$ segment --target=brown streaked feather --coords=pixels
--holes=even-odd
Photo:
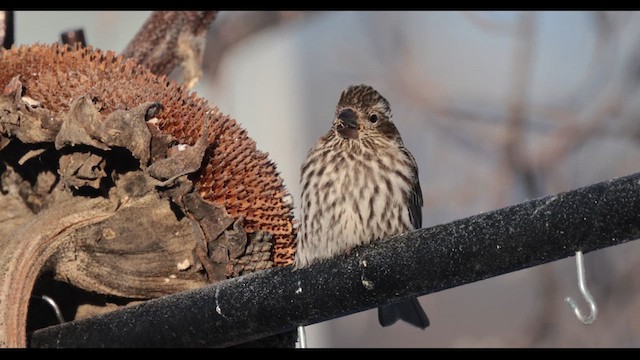
[[[412,164],[412,188],[408,199],[410,219],[415,229],[420,229],[422,226],[422,215],[423,197],[418,175],[418,168],[415,160],[413,156],[406,148],[402,147],[403,152],[410,160]]]

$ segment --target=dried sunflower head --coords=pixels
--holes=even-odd
[[[146,102],[157,102],[163,105],[163,111],[158,114],[158,126],[162,131],[170,134],[182,143],[193,145],[198,138],[204,119],[210,120],[209,141],[213,144],[206,158],[206,162],[194,178],[196,189],[204,199],[224,207],[233,218],[244,217],[244,231],[251,233],[261,231],[269,233],[272,239],[271,256],[272,265],[283,266],[292,263],[295,250],[295,234],[291,197],[268,154],[258,151],[255,143],[237,122],[183,87],[162,76],[158,77],[132,60],[127,60],[111,51],[101,51],[91,47],[81,48],[57,44],[49,45],[28,45],[0,51],[0,86],[4,87],[18,74],[26,90],[25,95],[53,113],[67,112],[72,99],[87,95],[95,98],[100,105],[100,113],[105,116],[118,109],[129,109]],[[265,261],[258,256],[256,261]]]

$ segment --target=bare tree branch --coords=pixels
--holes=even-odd
[[[592,113],[586,122],[579,122],[576,118],[566,125],[561,127],[548,137],[547,145],[542,147],[536,158],[531,157],[522,160],[539,171],[551,170],[569,155],[579,149],[595,136],[602,134],[608,120],[619,113],[622,109],[624,102],[622,97],[613,96]]]
[[[222,58],[228,49],[240,42],[259,32],[269,28],[288,23],[299,19],[318,15],[320,12],[290,11],[243,11],[226,13],[218,19],[209,32],[209,34],[206,38],[206,43],[204,54],[203,71],[210,77],[215,78]]]
[[[181,65],[187,86],[193,86],[201,74],[200,68],[204,51],[205,39],[209,26],[216,16],[217,11],[154,11],[149,18],[123,51],[123,55],[130,58],[147,67],[156,75],[169,75],[177,65]]]
[[[491,20],[486,17],[481,15],[476,11],[462,11],[461,13],[473,24],[480,29],[488,32],[508,34],[512,34],[516,28],[516,24],[507,22],[502,22]]]
[[[538,274],[538,281],[537,288],[539,291],[537,297],[541,300],[537,309],[533,311],[533,315],[529,321],[529,324],[525,332],[527,335],[524,340],[523,347],[539,347],[550,346],[544,342],[557,333],[556,324],[556,320],[558,317],[558,308],[557,304],[562,298],[563,294],[560,295],[558,278],[554,272],[555,266],[546,266],[541,268]]]
[[[526,143],[526,130],[525,126],[528,89],[532,71],[533,51],[535,44],[536,12],[524,12],[517,26],[516,49],[514,61],[514,73],[508,106],[507,131],[507,137],[503,146],[507,166],[510,168],[512,174],[521,179],[524,183],[527,197],[532,198],[538,196],[540,192],[539,186],[536,182],[534,171],[521,160],[525,152],[524,147]]]

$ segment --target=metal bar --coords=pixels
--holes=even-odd
[[[169,347],[228,346],[295,329],[299,325],[311,324],[369,309],[410,296],[420,296],[572,256],[580,249],[584,253],[640,238],[640,172],[564,193],[545,197],[433,227],[418,230],[354,249],[350,255],[340,256],[294,272],[287,268],[275,268],[224,281],[199,289],[148,301],[139,305],[94,317],[38,330],[31,335],[30,347]]]
[[[14,27],[15,29],[14,20],[14,11],[0,11],[0,40],[3,48],[8,49],[12,46],[15,40],[14,37]]]

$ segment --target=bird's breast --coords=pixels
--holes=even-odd
[[[407,194],[411,189],[411,184],[405,180],[409,179],[410,169],[404,169],[406,163],[394,155],[362,149],[358,151],[339,151],[335,149],[311,154],[303,167],[302,181],[303,187],[301,210],[301,232],[297,258],[326,258],[378,239],[401,233],[412,229],[407,200]]]

